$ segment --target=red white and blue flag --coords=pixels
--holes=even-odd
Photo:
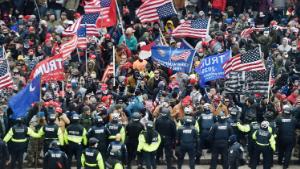
[[[71,26],[64,30],[62,34],[65,36],[71,36],[75,34],[76,34],[77,30],[79,29],[82,18],[81,16],[80,19],[79,17],[76,21],[75,19],[74,25],[73,23]]]
[[[87,47],[88,39],[87,41],[86,32],[86,26],[84,26],[86,25],[82,26],[78,29],[77,34],[78,38],[77,47],[81,49],[86,49]]]
[[[155,22],[161,20],[159,19],[167,18],[172,16],[177,15],[177,13],[176,11],[172,0],[147,0],[137,9],[136,13],[138,17],[142,23],[151,22]]]
[[[198,38],[204,38],[208,35],[210,19],[197,19],[195,20],[188,20],[183,23],[173,30],[172,34],[174,37],[178,37],[185,38],[183,37]]]

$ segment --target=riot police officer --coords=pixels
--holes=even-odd
[[[250,160],[249,159],[249,164],[253,164],[254,154],[254,150],[255,144],[254,140],[252,139],[252,135],[258,128],[259,130],[260,125],[259,124],[256,120],[256,114],[252,113],[254,112],[249,112],[248,117],[247,115],[247,120],[248,124],[243,124],[245,125],[240,124],[240,122],[237,122],[237,126],[240,131],[246,133],[248,133],[247,145],[247,149]]]
[[[231,127],[226,120],[226,117],[224,113],[222,112],[220,112],[218,120],[212,127],[209,133],[209,137],[208,139],[212,141],[212,154],[210,168],[212,169],[216,169],[217,165],[218,155],[221,154],[222,158],[222,163],[223,169],[227,169],[228,167],[228,141],[229,137],[233,134],[232,128]]]
[[[43,151],[45,154],[48,150],[50,143],[54,140],[59,140],[60,145],[62,146],[64,145],[64,141],[63,134],[61,130],[55,122],[56,116],[55,114],[50,114],[48,120],[48,124],[41,128],[38,133],[40,137],[44,136],[44,147]]]
[[[5,142],[3,142],[2,138],[1,140],[1,135],[0,138],[0,168],[3,168],[4,169],[7,161],[9,160],[9,154],[7,146]]]
[[[161,138],[158,132],[154,130],[152,121],[148,121],[146,125],[146,130],[141,132],[139,135],[138,142],[137,152],[142,152],[143,160],[145,161],[146,167],[148,169],[156,169],[156,163],[155,159],[156,151],[158,148],[161,142]]]
[[[17,161],[18,165],[17,168],[20,169],[22,169],[23,165],[23,156],[27,149],[28,139],[27,137],[30,136],[35,138],[39,138],[39,135],[36,133],[30,128],[23,124],[23,119],[21,118],[17,118],[16,120],[17,124],[12,127],[9,131],[4,138],[4,142],[12,141],[9,147],[9,148],[11,155],[11,168],[14,169]]]
[[[210,110],[210,104],[206,103],[205,103],[203,107],[204,111],[203,111],[197,120],[200,128],[200,132],[199,137],[200,135],[199,142],[199,149],[197,153],[197,156],[196,161],[199,165],[203,149],[205,148],[209,149],[210,147],[210,143],[208,139],[207,141],[207,136],[208,138],[210,128],[212,127],[216,119],[215,118],[213,114]]]
[[[256,169],[259,159],[261,152],[263,155],[263,168],[266,169],[270,169],[272,165],[272,150],[275,151],[276,145],[275,139],[273,135],[272,134],[271,127],[269,127],[269,122],[267,121],[263,121],[260,126],[260,128],[253,133],[252,137],[255,141],[254,155],[253,158],[254,158],[251,165],[251,169]]]
[[[101,154],[103,159],[105,160],[106,158],[106,152],[108,144],[108,140],[109,132],[105,125],[103,120],[101,116],[96,116],[95,118],[95,122],[96,124],[89,129],[87,135],[87,136],[89,139],[93,137],[97,139],[99,142],[97,143],[98,147],[98,151],[99,150]]]
[[[104,162],[101,153],[97,150],[98,146],[97,143],[98,145],[99,140],[96,138],[93,137],[89,139],[89,147],[84,150],[82,155],[81,156],[81,162],[82,166],[86,169],[104,169]]]
[[[183,117],[191,117],[192,121],[192,122],[191,126],[192,124],[195,128],[198,134],[199,132],[199,125],[197,120],[195,120],[194,116],[192,116],[193,111],[192,107],[185,107],[184,110],[184,114],[185,116]],[[184,119],[180,120],[179,120],[177,124],[177,128],[179,128],[184,123]]]
[[[107,123],[106,126],[106,127],[109,131],[109,138],[108,136],[109,142],[114,141],[117,134],[120,134],[121,136],[121,142],[124,143],[125,139],[125,130],[121,123],[119,123],[119,115],[116,113],[112,113],[112,118],[111,122]]]
[[[288,168],[291,155],[294,145],[295,147],[296,137],[296,132],[295,134],[296,127],[300,127],[296,120],[291,114],[291,110],[290,106],[284,104],[283,109],[283,115],[277,119],[276,118],[276,122],[278,129],[278,162],[279,164],[283,164],[284,169]]]
[[[184,125],[178,129],[177,134],[177,145],[180,146],[179,150],[178,165],[177,163],[178,169],[181,169],[183,162],[185,154],[188,153],[189,157],[189,161],[190,169],[194,169],[195,167],[195,162],[196,148],[198,144],[198,133],[194,126],[192,124],[193,120],[192,117],[186,116],[188,117],[184,117]]]
[[[128,157],[126,145],[121,142],[121,135],[119,134],[116,135],[115,136],[115,141],[112,141],[109,145],[107,151],[107,157],[108,157],[106,161],[106,165],[107,169],[113,169],[118,168],[115,166],[120,166],[118,167],[119,169],[121,165],[123,169],[126,163],[127,165],[127,155]]]
[[[228,155],[229,165],[229,169],[238,169],[238,168],[240,165],[240,163],[243,159],[243,152],[244,150],[240,143],[238,142],[237,137],[236,135],[231,135],[229,138],[228,143],[229,141],[229,151]]]
[[[67,146],[67,152],[69,159],[69,165],[71,165],[73,155],[75,155],[77,169],[79,169],[81,168],[80,157],[81,159],[82,149],[82,142],[83,144],[83,145],[87,145],[87,139],[86,135],[87,133],[85,128],[80,124],[79,123],[79,119],[80,119],[78,114],[73,114],[72,118],[72,122],[66,129],[64,135],[64,139]]]
[[[136,156],[138,143],[138,139],[139,135],[144,128],[140,121],[141,116],[140,115],[138,112],[134,112],[132,115],[131,120],[127,126],[126,127],[126,135],[127,137],[126,144],[128,152],[128,161],[127,168],[130,169],[132,160],[134,160]],[[141,166],[141,163],[138,164]],[[138,160],[139,162],[142,160]]]
[[[49,145],[47,153],[46,151],[45,153],[43,167],[43,169],[55,169],[59,168],[64,169],[69,169],[70,167],[69,163],[68,162],[68,158],[66,154],[62,151],[60,150],[58,142],[55,140],[53,140]]]
[[[165,155],[167,163],[167,168],[170,169],[172,168],[171,158],[172,156],[172,148],[175,143],[176,135],[176,124],[170,117],[170,111],[168,108],[162,107],[160,111],[161,116],[155,121],[155,128],[160,135],[162,140],[158,150],[157,151],[156,161],[159,163],[161,163],[159,160],[161,156],[162,158],[163,153],[163,149],[165,151]]]
[[[230,115],[230,116],[227,120],[229,124],[230,124],[233,129],[233,131],[239,141],[239,137],[240,133],[237,126],[237,122],[239,121],[239,115],[240,111],[238,107],[234,106],[236,107],[233,107],[229,109]]]

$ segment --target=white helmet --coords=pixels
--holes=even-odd
[[[263,121],[261,124],[261,128],[265,129],[269,127],[269,122],[267,121]]]
[[[205,110],[209,110],[210,108],[210,104],[209,103],[205,103],[203,107]]]
[[[284,105],[283,108],[283,112],[286,114],[290,114],[291,108],[289,105]]]
[[[184,113],[187,115],[193,114],[192,113],[193,111],[191,107],[187,106],[189,107],[185,107],[184,109]]]

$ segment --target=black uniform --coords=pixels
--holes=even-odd
[[[181,169],[183,162],[185,154],[188,153],[189,157],[189,161],[190,169],[194,169],[195,167],[195,161],[196,149],[198,142],[198,135],[196,130],[194,126],[192,125],[184,125],[184,126],[179,128],[177,132],[178,147],[179,146],[180,146],[179,151],[178,165],[178,169]]]
[[[281,165],[283,162],[283,167],[286,168],[288,168],[291,155],[294,145],[295,147],[296,138],[296,134],[295,132],[297,123],[296,119],[291,116],[292,115],[287,115],[283,114],[283,116],[278,118],[276,121],[278,129],[278,160]]]
[[[221,120],[221,119],[215,124],[214,124],[210,131],[209,136],[209,140],[213,141],[212,142],[212,156],[210,169],[216,169],[217,165],[218,155],[221,154],[222,158],[222,163],[223,169],[227,169],[228,167],[228,139],[232,134],[233,132],[231,126],[227,123],[225,119]]]
[[[82,167],[83,165],[85,169],[104,169],[104,165],[103,160],[101,154],[96,148],[90,147],[84,150],[82,155],[81,157]]]
[[[98,145],[98,150],[99,150],[101,154],[103,159],[106,159],[106,152],[108,144],[108,140],[109,132],[107,128],[103,125],[98,124],[96,125],[91,127],[88,132],[87,137],[90,138],[94,137],[95,138],[99,140]]]
[[[126,144],[128,152],[128,168],[131,168],[131,161],[135,159],[137,151],[138,141],[138,139],[139,135],[144,128],[140,121],[131,121],[126,127],[126,138],[127,136]],[[140,161],[142,160],[137,160]]]
[[[215,120],[214,116],[213,115],[210,111],[206,110],[208,111],[203,112],[199,117],[198,122],[200,130],[199,137],[200,135],[199,144],[199,154],[197,156],[197,160],[200,160],[202,153],[203,149],[207,148],[208,150],[211,146],[209,140],[207,140],[208,134],[209,136],[209,131],[213,125]]]
[[[69,169],[70,167],[68,163],[68,158],[66,154],[58,148],[49,148],[49,149],[46,153],[44,158],[43,169]]]
[[[167,163],[167,168],[170,169],[172,166],[171,161],[172,153],[172,149],[175,144],[176,134],[176,123],[167,116],[160,116],[155,122],[155,128],[160,135],[161,137],[161,143],[157,152],[156,160],[159,161],[160,157],[162,157],[163,153],[163,149],[164,149]]]
[[[128,157],[126,145],[123,144],[119,141],[114,141],[110,143],[107,150],[107,157],[108,157],[105,164],[108,169],[113,169],[115,165],[115,164],[119,163],[123,165],[127,163],[127,159]]]
[[[8,149],[5,142],[2,141],[0,137],[0,168],[3,169],[5,168],[5,164],[7,160],[8,161],[9,160],[9,156]]]
[[[240,165],[240,163],[243,157],[243,149],[240,143],[238,142],[236,142],[234,143],[230,146],[228,155],[229,165],[229,169],[238,169],[238,168]]]
[[[42,128],[44,135],[44,146],[43,151],[45,154],[48,150],[50,143],[54,140],[58,140],[58,133],[59,127],[54,123],[50,123],[46,125]]]
[[[106,124],[106,128],[107,128],[109,132],[109,136],[108,138],[109,142],[111,142],[115,140],[115,136],[120,133],[123,127],[122,124],[121,125],[118,121],[114,121],[114,120]]]

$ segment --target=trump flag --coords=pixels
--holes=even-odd
[[[178,72],[183,72],[187,73],[191,72],[192,64],[195,53],[195,50],[187,49],[173,48],[165,46],[153,46],[151,50],[152,55],[151,58],[155,61],[162,65],[171,69]]]

